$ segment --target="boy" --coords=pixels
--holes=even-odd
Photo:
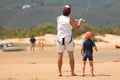
[[[85,68],[87,57],[89,60],[90,67],[91,75],[92,76],[94,76],[93,71],[94,71],[93,60],[93,48],[97,51],[98,51],[96,46],[94,42],[94,41],[91,40],[92,34],[91,32],[86,32],[85,38],[86,38],[83,43],[82,45],[81,52],[81,53],[83,57],[82,60],[83,60],[82,64],[83,62],[82,71],[82,75],[84,78],[85,74]]]

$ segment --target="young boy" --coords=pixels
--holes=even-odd
[[[83,60],[82,64],[83,62],[82,71],[82,75],[84,78],[85,74],[85,68],[87,57],[89,60],[90,67],[91,75],[92,76],[94,76],[93,71],[94,71],[93,60],[93,48],[97,51],[98,51],[96,46],[94,42],[94,41],[91,40],[92,34],[91,32],[86,32],[85,38],[86,38],[83,43],[82,45],[81,52],[81,53],[83,57],[82,60]]]

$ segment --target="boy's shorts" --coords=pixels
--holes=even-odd
[[[81,60],[86,61],[88,57],[89,61],[93,61],[93,55],[91,54],[83,54],[83,59]]]

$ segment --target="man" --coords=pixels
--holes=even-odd
[[[36,40],[33,35],[30,39],[30,44],[31,42],[30,47],[30,51],[34,51],[35,49],[35,44]]]
[[[69,16],[71,12],[71,5],[65,5],[63,8],[63,14],[61,16],[57,17],[57,45],[58,59],[58,64],[59,76],[62,76],[62,70],[61,72],[62,67],[63,57],[64,50],[66,49],[68,53],[69,59],[71,70],[71,74],[72,76],[76,76],[75,72],[74,71],[74,63],[75,65],[74,60],[74,56],[73,54],[74,48],[72,34],[72,28],[75,28],[77,31],[80,27],[81,22],[83,22],[83,19],[80,19],[77,24],[75,21],[75,19],[74,19]]]

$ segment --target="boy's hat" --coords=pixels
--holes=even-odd
[[[89,31],[87,32],[86,33],[86,38],[89,39],[92,37],[92,33]]]

